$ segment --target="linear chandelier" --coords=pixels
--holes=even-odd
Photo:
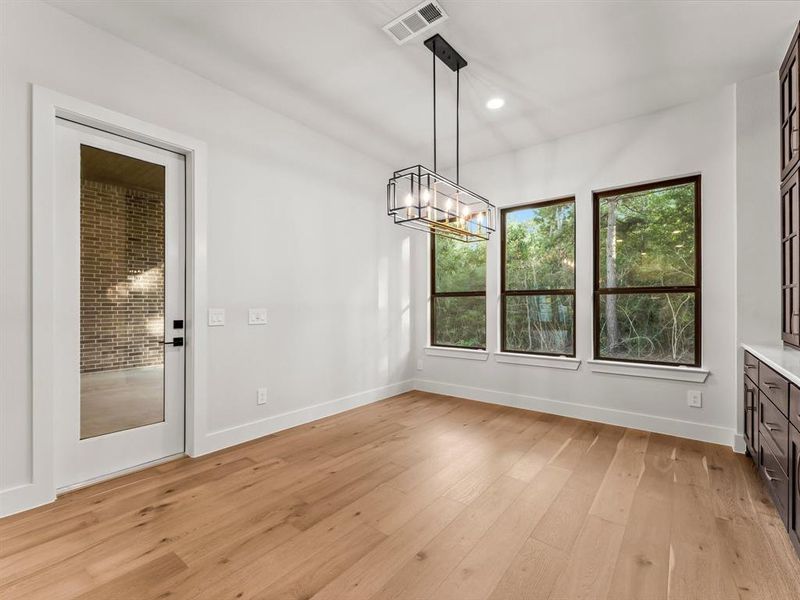
[[[460,71],[468,63],[438,33],[423,43],[433,54],[433,171],[420,164],[394,172],[387,185],[387,209],[396,224],[467,242],[487,240],[496,227],[496,207],[486,199],[460,185],[460,128],[459,123]],[[437,58],[446,64],[456,75],[456,175],[455,182],[437,172],[436,66]]]

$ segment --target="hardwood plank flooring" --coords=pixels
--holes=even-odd
[[[617,427],[418,392],[412,392],[196,459],[182,459],[66,494],[52,504],[0,520],[0,596],[1,600],[94,598],[112,600],[210,599],[353,600],[578,600],[795,600],[800,597],[800,563],[749,459],[723,447]]]

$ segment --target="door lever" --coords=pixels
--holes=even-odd
[[[172,345],[175,347],[179,347],[184,345],[184,338],[182,337],[176,337],[171,341],[161,341],[161,344],[166,345]]]

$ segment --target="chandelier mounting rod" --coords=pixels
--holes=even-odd
[[[432,73],[433,85],[433,130],[434,135],[433,154],[433,160],[434,172],[438,172],[437,149],[437,125],[436,102],[436,58],[438,58],[456,73],[456,183],[459,183],[460,173],[460,125],[459,116],[460,94],[460,70],[467,66],[467,62],[441,35],[437,34],[424,41],[424,45],[433,53]]]

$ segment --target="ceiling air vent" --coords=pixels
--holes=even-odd
[[[403,44],[419,35],[448,18],[442,7],[436,2],[427,1],[421,4],[393,20],[382,28],[384,29],[396,43]]]

